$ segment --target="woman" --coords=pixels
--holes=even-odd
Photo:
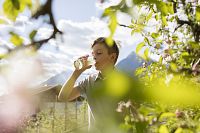
[[[116,64],[118,58],[119,52],[118,46],[117,46],[115,41],[113,41],[113,45],[109,46],[106,41],[106,38],[102,37],[96,39],[92,45],[91,47],[92,49],[92,54],[95,61],[95,65],[94,63],[95,68],[98,72],[98,74],[95,74],[91,75],[85,79],[83,81],[79,82],[77,86],[75,86],[75,83],[79,76],[86,70],[91,68],[91,65],[87,65],[87,60],[88,56],[79,57],[83,63],[83,67],[79,70],[75,69],[71,76],[66,82],[61,89],[60,93],[59,94],[59,100],[66,100],[70,101],[82,95],[86,95],[89,104],[94,116],[93,118],[97,118],[98,119],[96,114],[100,114],[101,121],[105,118],[107,119],[104,121],[108,121],[107,116],[111,116],[110,111],[106,111],[112,107],[114,111],[115,110],[115,106],[111,106],[110,102],[114,100],[112,100],[108,99],[109,95],[105,94],[105,87],[102,87],[105,85],[104,82],[115,69],[115,62]],[[105,116],[107,117],[102,117],[102,113]],[[108,103],[107,105],[104,103]]]

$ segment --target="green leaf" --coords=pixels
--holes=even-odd
[[[165,125],[161,125],[159,129],[159,133],[169,133],[168,129]]]
[[[7,24],[7,21],[1,18],[0,19],[0,24]]]
[[[181,55],[183,57],[189,56],[189,53],[187,52],[182,52]]]
[[[169,49],[168,53],[171,55],[172,55],[176,52],[178,52],[174,49]]]
[[[174,12],[173,3],[171,2],[169,2],[167,3],[168,11],[170,14],[174,14]]]
[[[167,112],[163,113],[162,113],[159,119],[161,122],[164,118],[175,117],[176,116],[175,113]]]
[[[3,11],[6,16],[10,19],[14,21],[16,20],[16,18],[19,14],[19,13],[23,12],[26,6],[28,6],[30,9],[32,5],[32,1],[30,0],[19,0],[21,1],[17,0],[5,0],[3,4]]]
[[[137,24],[137,27],[136,27],[140,32],[144,29],[145,25],[143,24]]]
[[[188,41],[189,46],[194,49],[198,49],[196,50],[200,49],[200,43],[199,43],[192,41]]]
[[[132,126],[131,124],[127,124],[124,123],[120,124],[120,129],[122,129],[128,132],[129,131],[131,131],[129,130],[133,127]]]
[[[132,18],[131,21],[132,24],[135,24],[135,22],[136,24],[135,19]]]
[[[138,55],[138,52],[146,45],[144,44],[146,43],[142,42],[138,44],[136,48],[136,52]]]
[[[196,19],[199,23],[200,21],[200,6],[196,7]]]
[[[111,14],[115,12],[115,10],[110,7],[109,7],[105,9],[101,17],[105,17],[110,15]]]
[[[134,35],[135,31],[136,30],[132,30],[131,33],[131,35]]]
[[[174,133],[183,133],[183,129],[179,127],[178,127]]]
[[[158,12],[155,16],[155,18],[158,22],[159,16]]]
[[[144,40],[147,44],[148,43],[149,46],[151,46],[149,39],[146,37],[145,36]]]
[[[16,9],[19,10],[20,9],[20,5],[19,0],[11,0],[11,1]]]
[[[110,13],[110,21],[109,26],[108,24],[111,34],[110,32],[111,36],[114,34],[114,33],[116,29],[117,25],[117,20],[116,13],[112,13],[111,15]]]
[[[141,75],[144,71],[145,72],[146,69],[141,67],[141,68],[136,69],[135,73],[133,73],[137,76]]]
[[[170,2],[165,3],[167,2],[158,1],[156,4],[156,5],[158,9],[159,11],[160,9],[161,14],[165,16],[169,14],[174,14],[173,5],[173,4],[174,3]]]
[[[4,13],[9,19],[14,20],[15,20],[19,13],[19,9],[16,8],[14,4],[11,0],[5,0],[3,4],[3,9]]]
[[[172,39],[173,41],[177,41],[179,39],[178,36],[174,35],[173,34]]]
[[[129,123],[131,120],[130,116],[128,115],[126,115],[124,119],[125,123]]]
[[[151,11],[146,17],[146,21],[149,21],[152,17],[153,13],[152,9]]]
[[[27,6],[31,9],[32,7],[32,0],[24,0]]]
[[[173,16],[168,20],[171,22],[173,22],[175,19],[175,17]]]
[[[132,24],[127,27],[133,29],[137,26],[135,24]]]
[[[106,43],[110,46],[114,45],[113,44],[113,41],[112,36],[108,36],[110,37],[106,38]]]
[[[140,0],[133,0],[133,3],[137,5],[138,3],[138,5],[142,3],[144,1]]]
[[[156,39],[159,35],[159,33],[152,33],[151,36],[152,38]]]
[[[157,5],[158,11],[159,9],[161,13],[165,16],[168,14],[168,10],[167,3],[160,1],[156,3],[158,4]]]
[[[120,11],[126,13],[130,15],[132,15],[132,14],[131,10],[132,12],[131,8],[128,7],[124,0],[123,0],[121,4],[118,5],[118,8],[120,8]]]
[[[16,46],[19,46],[23,44],[23,39],[18,35],[12,32],[10,33],[11,35],[10,41]]]
[[[170,66],[171,70],[175,72],[179,71],[178,70],[178,68],[176,64],[172,62],[171,61]]]
[[[114,10],[110,7],[108,8],[106,8],[102,16],[102,17],[109,16],[109,22],[108,26],[110,30],[110,34],[108,38],[106,38],[106,41],[109,46],[112,46],[113,44],[113,39],[112,38],[114,34],[117,27],[117,19],[115,10]]]
[[[144,56],[145,60],[148,60],[149,58],[149,48],[146,48],[144,52]]]
[[[36,34],[37,34],[37,30],[33,30],[29,35],[30,40],[33,40]]]
[[[32,7],[32,0],[20,0],[20,5],[21,3],[20,8],[20,12],[23,12],[27,5],[28,8],[30,8]]]
[[[163,58],[164,57],[160,56],[159,61],[160,64],[162,64],[163,60]]]
[[[131,35],[132,35],[136,32],[140,33],[144,28],[146,26],[143,24],[131,24],[133,25],[129,25],[129,28],[133,29]]]
[[[137,20],[137,24],[142,24],[146,21],[146,17],[145,14],[141,14]]]
[[[163,28],[164,26],[168,26],[167,21],[165,16],[161,15],[162,24]]]
[[[144,131],[147,127],[148,126],[148,122],[136,122],[135,124],[136,132],[139,133],[144,133]]]

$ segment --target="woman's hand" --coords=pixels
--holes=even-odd
[[[74,70],[80,72],[81,72],[81,73],[88,69],[89,69],[93,66],[92,65],[88,65],[88,61],[87,60],[89,56],[90,55],[85,55],[87,56],[83,56],[79,58],[78,58],[82,63],[82,67],[79,69]],[[74,61],[74,65],[75,67],[75,62],[77,61]]]

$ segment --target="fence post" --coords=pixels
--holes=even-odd
[[[57,100],[57,95],[56,95],[54,100],[53,101],[52,114],[52,133],[56,132],[55,131],[55,121],[54,123],[55,115],[55,103]]]
[[[66,132],[67,128],[67,100],[65,103],[64,113],[65,111],[65,124],[64,127],[65,125],[64,129]]]
[[[76,119],[78,119],[77,115],[78,117],[78,110],[77,106],[78,102],[77,104],[77,97],[76,100],[75,103],[76,101],[75,106],[75,117],[76,123],[76,127],[78,127],[78,122],[77,124],[78,120]]]
[[[37,124],[37,133],[40,133],[40,121],[38,119]]]
[[[36,126],[38,127],[36,129],[37,130],[36,132],[38,133],[40,133],[40,118],[38,118],[38,115],[36,114]],[[37,105],[37,107],[36,107],[37,109],[40,108],[39,105]],[[43,102],[43,99],[41,99],[41,102]],[[38,104],[39,104],[39,103]],[[38,111],[38,110],[37,110]],[[37,112],[38,113],[38,112]]]
[[[84,124],[86,121],[86,111],[87,103],[84,101],[83,105],[84,103],[84,111],[83,109],[84,113]]]

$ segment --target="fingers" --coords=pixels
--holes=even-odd
[[[88,55],[83,56],[79,57],[79,59],[86,59],[90,56]]]
[[[93,66],[89,65],[88,67],[88,60],[87,62],[89,55],[84,55],[86,56],[83,56],[77,59],[81,60],[82,64],[82,67],[79,69],[84,70],[91,68]]]
[[[86,66],[87,64],[87,60],[89,56],[90,55],[86,55],[79,58],[79,60],[80,58],[83,64],[83,66]]]
[[[92,65],[90,65],[85,68],[88,69],[92,67]]]
[[[84,68],[87,64],[87,58],[83,58],[82,60],[83,66]]]

